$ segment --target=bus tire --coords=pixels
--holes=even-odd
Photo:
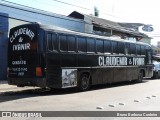
[[[78,84],[79,91],[85,91],[89,89],[90,87],[90,78],[88,74],[84,73],[80,76],[79,82],[79,86]]]
[[[143,79],[143,71],[141,70],[138,75],[138,80],[137,78],[136,82],[141,83]]]

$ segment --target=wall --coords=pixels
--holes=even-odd
[[[0,12],[2,12],[2,11],[8,14],[9,14],[10,19],[11,18],[13,18],[28,22],[40,22],[44,24],[52,24],[57,26],[66,28],[72,30],[84,32],[84,26],[85,22],[83,20],[79,20],[75,19],[60,15],[48,12],[36,10],[23,7],[19,6],[13,6],[2,3],[0,5]]]
[[[0,80],[4,80],[8,77],[6,76],[7,74],[7,47],[8,41],[7,43],[8,39],[8,27],[9,25],[7,15],[8,17],[8,14],[2,13],[0,13],[0,32],[1,30],[0,37]],[[4,17],[5,16],[7,17]]]

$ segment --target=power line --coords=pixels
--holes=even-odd
[[[91,11],[89,10],[92,10],[84,7],[83,7],[72,4],[60,1],[61,0],[51,0],[54,1],[68,5],[80,8],[87,10]],[[101,12],[99,13],[110,16],[117,18],[118,18],[125,20],[123,18],[110,14]]]
[[[46,11],[35,8],[30,7],[23,5],[11,2],[10,2],[6,0],[0,0],[8,3],[11,3],[15,5],[18,5],[23,6],[27,8],[28,8],[30,9],[18,8],[20,7],[11,6],[8,4],[9,5],[3,4],[4,5],[0,4],[3,6],[5,6],[17,9],[29,12],[34,13],[35,13],[47,16],[52,17],[63,19],[66,19],[72,21],[76,21],[76,20],[62,15],[53,13],[51,12]],[[38,11],[31,11],[31,9],[36,10]],[[22,16],[26,16],[18,13],[17,13],[15,13],[21,15]],[[43,12],[40,12],[41,11]],[[57,15],[59,16],[56,16]]]
[[[160,37],[160,35],[152,35],[154,36],[149,36],[152,37]]]
[[[59,0],[51,0],[54,1],[68,5],[80,8],[87,10],[91,10],[90,9],[83,7],[75,5],[65,2],[63,2]]]
[[[49,12],[47,11],[35,8],[28,6],[16,3],[5,0],[1,0],[1,1],[12,4],[25,7],[28,8],[41,11],[45,12]]]
[[[39,9],[35,8],[24,5],[12,2],[5,0],[0,0],[2,1],[13,4],[20,6],[21,6],[32,9],[37,10],[44,12],[49,12],[41,9]],[[68,5],[79,8],[90,11],[92,10],[90,9],[76,5],[70,3],[59,1],[61,0],[51,0],[57,2]],[[116,18],[122,19],[123,20],[127,20],[125,19],[111,14],[100,12],[102,14]],[[49,4],[45,3],[48,5],[51,5]]]
[[[45,3],[46,6],[49,6],[47,11],[53,12],[51,11],[53,11],[51,7],[54,7],[54,11],[55,9],[54,13],[58,13],[58,14],[65,15],[65,16],[71,13],[72,10],[73,12],[73,7],[68,7],[67,10],[66,8],[64,12],[64,6],[60,4],[62,3],[59,4],[61,5],[55,5],[54,2],[47,3],[47,1],[43,1],[39,2],[39,0],[32,0],[35,1],[37,4],[42,5],[43,3],[43,7]],[[51,9],[50,10],[50,8],[51,8]],[[58,12],[56,12],[56,11],[57,11]],[[61,12],[59,12],[59,11],[60,11]]]
[[[22,4],[18,4],[18,3],[11,2],[6,0],[0,0],[6,3],[12,4],[12,5],[16,5],[17,6],[22,6],[21,8],[18,8],[16,7],[16,9],[19,9],[24,11],[28,11],[34,13],[42,14],[42,15],[51,16],[53,17],[53,15],[49,15],[49,14],[55,14],[60,16],[64,16],[60,14],[54,13],[53,12],[45,11],[46,10],[38,9],[38,8],[30,7],[30,6],[22,5]],[[9,7],[12,7],[15,8],[14,6],[9,6]],[[36,11],[31,11],[31,8],[32,10],[36,10]],[[29,8],[29,9],[24,9],[24,8]],[[44,14],[44,13],[47,13],[47,14]],[[49,3],[48,5],[50,5]],[[24,7],[23,9],[22,7]],[[58,19],[59,17],[57,17]],[[39,12],[36,12],[39,11]],[[40,13],[43,12],[43,13]],[[42,11],[40,12],[40,11]],[[68,19],[70,19],[68,18]],[[46,3],[47,4],[47,3]],[[29,9],[30,9],[30,10]],[[48,14],[49,13],[49,14]],[[65,16],[66,17],[66,16]]]

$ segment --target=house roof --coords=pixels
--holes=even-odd
[[[146,25],[142,23],[118,23],[119,25],[123,27],[130,28],[137,30],[138,30],[138,27]]]
[[[77,12],[77,11],[72,12],[70,15],[67,16],[76,18],[80,19],[84,19],[84,17],[87,17],[93,22],[91,23],[99,26],[103,28],[107,28],[111,29],[125,33],[126,33],[139,37],[148,37],[147,35],[138,31],[137,31],[134,29],[121,26],[119,23],[108,20],[101,18],[95,17],[97,16],[89,15],[85,14]]]

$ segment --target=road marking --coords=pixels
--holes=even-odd
[[[158,97],[156,95],[152,95],[152,97]]]
[[[111,105],[107,105],[110,107],[115,107],[115,105],[109,104]]]
[[[140,102],[138,100],[134,100],[134,102]]]
[[[123,103],[119,103],[119,105],[126,105]]]
[[[96,109],[104,109],[104,107],[102,106],[97,106]]]
[[[146,98],[148,99],[152,99],[151,98],[147,96]]]

